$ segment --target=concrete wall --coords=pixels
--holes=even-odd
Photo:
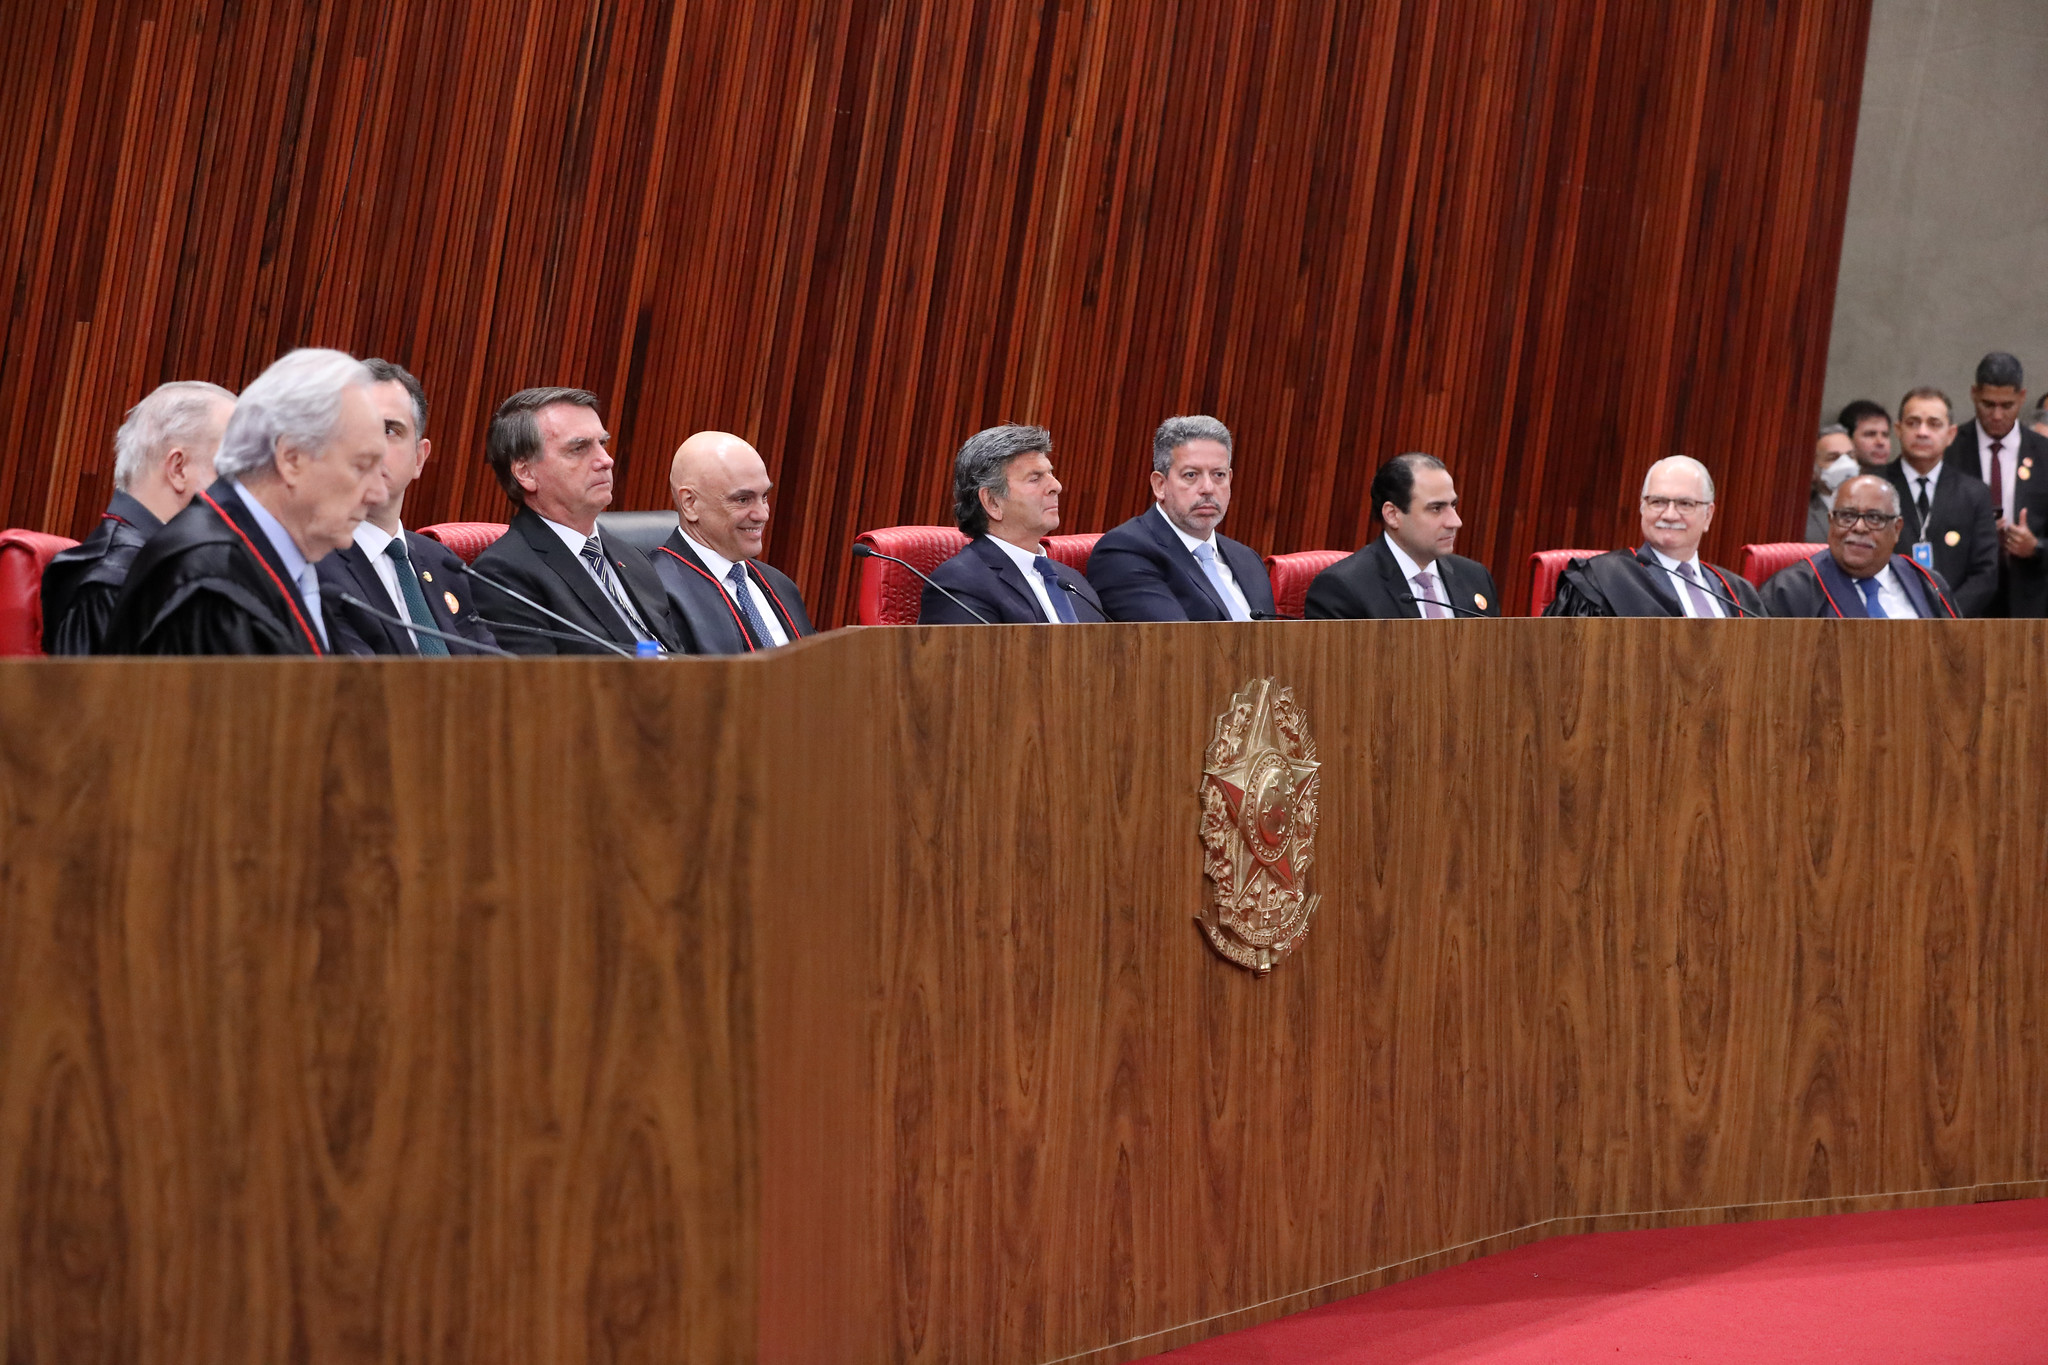
[[[1968,415],[1967,389],[1976,360],[1989,350],[2010,350],[2024,362],[2034,395],[2048,382],[2048,5],[2041,0],[1875,0],[1825,392],[1828,420],[1850,398],[1871,397],[1893,409],[1903,391],[1917,383],[1941,384]]]

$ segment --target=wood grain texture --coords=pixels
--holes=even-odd
[[[0,668],[0,1335],[12,1360],[549,1362],[1127,1359],[1550,1233],[2048,1193],[2048,1005],[2038,887],[2048,638],[2041,623],[1777,622],[1703,631],[1680,620],[843,631],[758,659],[619,663],[28,661]],[[1213,718],[1249,677],[1287,681],[1305,704],[1324,765],[1318,919],[1304,947],[1263,981],[1218,960],[1201,938],[1196,786]]]
[[[602,394],[621,458],[620,506],[662,506],[668,453],[693,429],[731,428],[759,444],[781,488],[769,557],[794,575],[823,624],[852,619],[852,535],[871,526],[945,521],[950,456],[968,432],[1010,418],[1052,427],[1070,531],[1105,530],[1145,505],[1150,429],[1173,411],[1215,412],[1241,439],[1231,533],[1265,553],[1358,545],[1372,467],[1405,448],[1442,454],[1461,481],[1468,553],[1490,564],[1510,604],[1526,601],[1531,550],[1633,536],[1633,491],[1649,459],[1680,450],[1708,461],[1723,490],[1709,554],[1776,537],[1806,485],[1845,206],[1870,0],[1739,0],[1679,7],[1634,0],[1109,3],[573,0],[316,0],[294,5],[79,0],[15,15],[0,81],[0,278],[11,301],[0,364],[0,519],[80,535],[104,503],[119,415],[156,381],[201,377],[240,387],[287,346],[324,343],[406,362],[429,386],[437,454],[413,496],[410,520],[503,519],[503,501],[480,458],[487,414],[516,387],[572,382]]]

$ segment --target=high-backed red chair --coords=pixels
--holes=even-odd
[[[857,601],[857,621],[863,625],[913,625],[918,620],[923,583],[901,567],[877,558],[863,559]],[[912,564],[926,574],[965,548],[969,538],[952,526],[900,526],[861,532],[855,541]]]
[[[1824,544],[1803,542],[1779,542],[1744,545],[1739,572],[1754,585],[1761,587],[1767,579],[1777,572],[1790,565],[1809,558],[1825,548]]]
[[[1309,586],[1316,575],[1347,557],[1351,552],[1343,550],[1314,550],[1268,556],[1265,561],[1274,596],[1276,615],[1291,619],[1303,619],[1305,612],[1305,599]]]
[[[42,654],[42,619],[40,585],[44,568],[57,553],[79,542],[55,535],[13,528],[0,530],[0,656],[37,656]]]
[[[1049,557],[1071,568],[1085,576],[1089,557],[1101,533],[1053,535],[1044,541]]]
[[[505,523],[467,522],[440,524],[419,528],[419,533],[444,545],[466,563],[473,563],[475,559],[508,529]]]
[[[1555,597],[1558,579],[1572,559],[1587,559],[1598,555],[1602,551],[1583,549],[1562,549],[1537,552],[1531,556],[1532,580],[1529,616],[1541,616]]]

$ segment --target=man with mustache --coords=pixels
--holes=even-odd
[[[1209,416],[1176,416],[1168,419],[1154,432],[1150,481],[1155,506],[1101,536],[1090,556],[1087,577],[1100,596],[1107,616],[1114,621],[1243,621],[1274,615],[1272,588],[1260,557],[1248,547],[1216,532],[1229,506],[1234,438],[1224,424]]]
[[[1838,489],[1831,514],[1828,548],[1782,570],[1766,582],[1761,596],[1773,616],[1884,619],[1957,619],[1958,612],[1939,574],[1894,551],[1903,521],[1898,490],[1887,478],[1861,474]]]
[[[1375,474],[1369,495],[1384,533],[1363,548],[1317,575],[1306,592],[1306,619],[1450,619],[1457,616],[1499,617],[1499,594],[1487,568],[1451,552],[1461,522],[1455,485],[1444,464],[1428,454],[1406,453],[1389,460]]]
[[[792,580],[760,560],[770,515],[769,496],[772,485],[765,463],[754,447],[736,435],[708,430],[691,436],[677,449],[670,467],[670,493],[678,512],[678,527],[650,557],[667,593],[669,612],[689,654],[745,654],[776,647],[815,633],[799,591]]]
[[[1681,454],[1653,463],[1645,478],[1640,501],[1641,546],[1634,551],[1616,551],[1571,563],[1560,577],[1557,595],[1545,616],[1681,617],[1715,619],[1765,615],[1757,590],[1742,576],[1700,560],[1697,547],[1711,523],[1715,497],[1712,477],[1701,462]]]
[[[968,546],[933,570],[921,599],[919,624],[991,624],[1098,623],[1106,620],[1097,593],[1082,575],[1048,557],[1041,540],[1058,527],[1060,483],[1054,476],[1050,458],[1051,436],[1045,429],[1021,424],[984,429],[968,439],[955,457],[955,523],[970,539]]]
[[[623,541],[613,541],[597,528],[596,518],[612,501],[614,459],[595,395],[574,388],[531,388],[507,397],[493,416],[486,438],[486,460],[517,510],[505,534],[476,558],[477,606],[501,647],[525,654],[590,654],[611,652],[495,588],[488,580],[496,579],[630,654],[647,644],[656,653],[679,652],[682,643],[671,622],[662,585],[644,554]]]

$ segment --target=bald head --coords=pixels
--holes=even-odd
[[[742,438],[725,432],[700,432],[687,439],[676,451],[670,468],[670,490],[684,534],[735,563],[760,556],[770,513],[768,495],[772,485],[762,457]]]

